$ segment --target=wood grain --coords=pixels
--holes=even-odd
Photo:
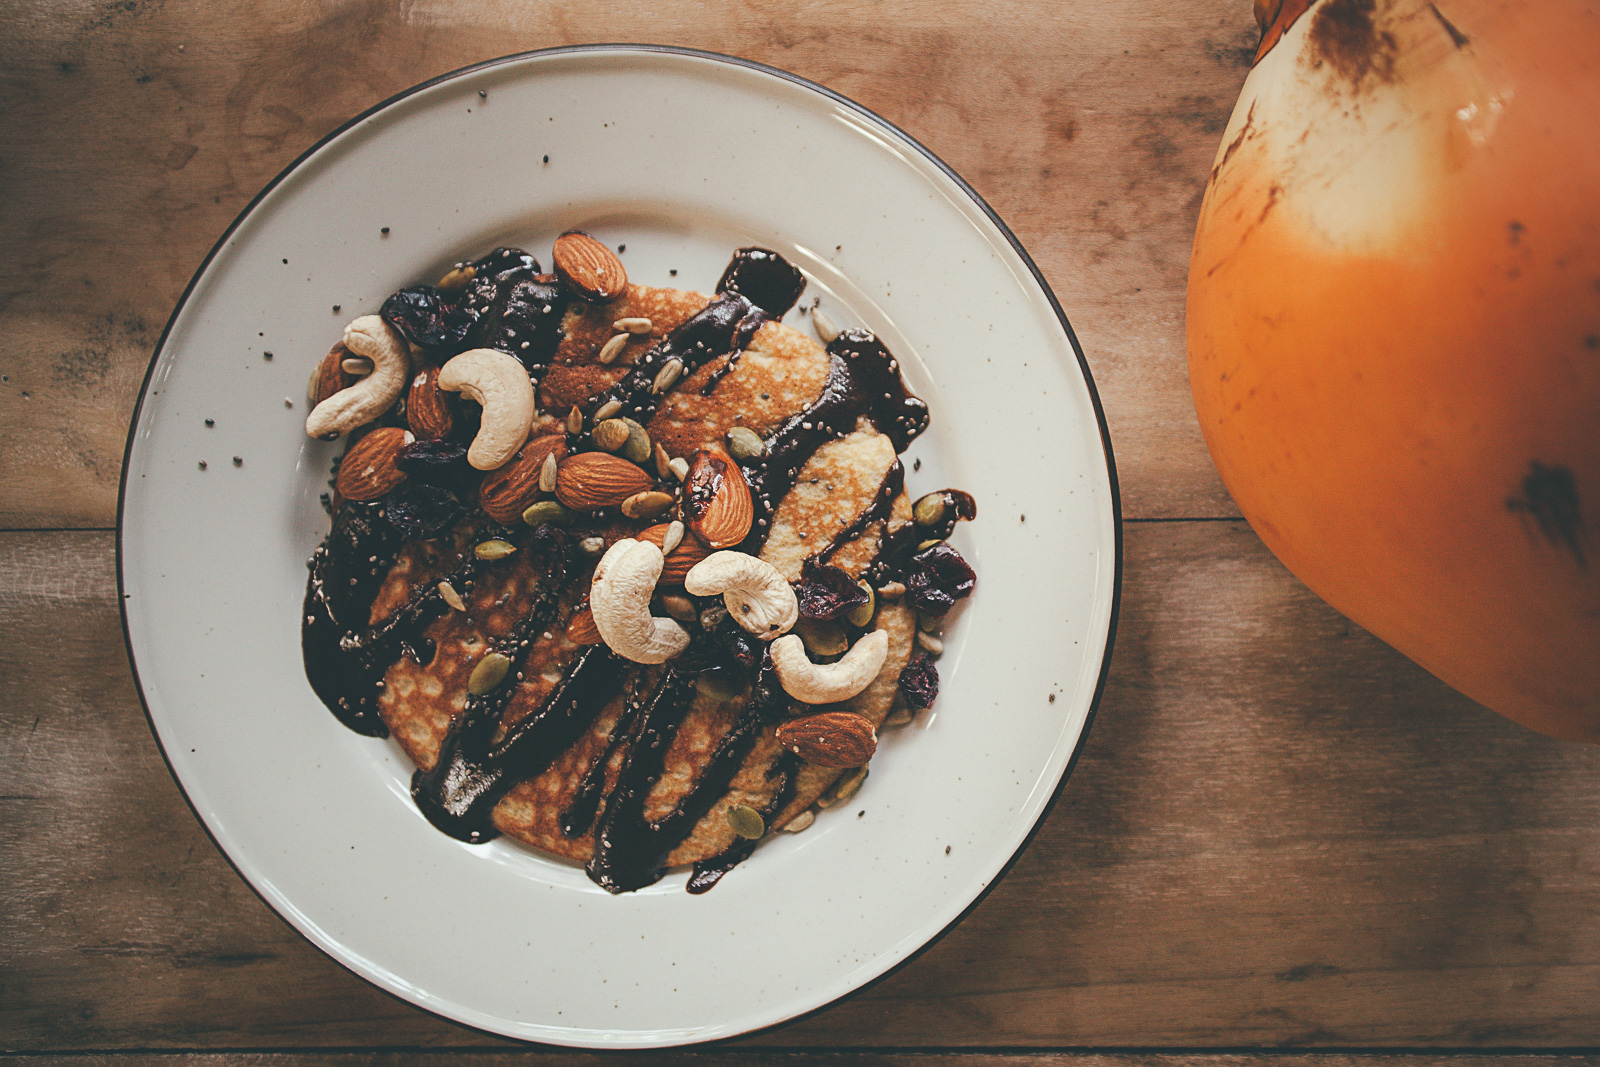
[[[1505,1047],[1600,1046],[1600,912],[1593,906],[1600,869],[1600,748],[1557,744],[1479,709],[1328,609],[1280,567],[1240,521],[1130,524],[1123,618],[1109,690],[1077,771],[1034,843],[994,892],[948,936],[891,977],[815,1015],[743,1040],[752,1047],[1223,1047],[1258,1046]],[[164,768],[131,686],[116,617],[111,536],[97,531],[0,534],[0,1039],[9,1050],[492,1047],[498,1040],[438,1019],[377,991],[318,953],[259,902],[208,841]]]
[[[1235,515],[1201,443],[1187,387],[1182,331],[1183,283],[1203,179],[1244,74],[1255,33],[1247,0],[1026,2],[817,0],[800,4],[719,0],[631,5],[626,18],[593,18],[593,4],[559,0],[350,0],[216,3],[209,0],[31,0],[0,6],[0,334],[0,527],[102,527],[112,523],[126,425],[150,355],[173,304],[213,243],[264,182],[347,118],[422,79],[510,51],[619,38],[729,51],[791,70],[851,96],[907,130],[960,171],[1011,225],[1051,281],[1091,360],[1116,440],[1126,514],[1137,517]]]

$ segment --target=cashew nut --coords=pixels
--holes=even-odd
[[[792,587],[774,566],[755,556],[729,549],[710,554],[685,574],[684,587],[691,595],[706,596],[721,593],[730,615],[746,630],[765,640],[771,640],[790,629],[798,619],[798,602]]]
[[[635,662],[650,664],[661,663],[682,652],[689,644],[689,635],[676,621],[650,615],[650,602],[664,563],[662,554],[655,544],[624,538],[612,545],[595,569],[590,594],[590,607],[595,625],[606,644],[619,655]]]
[[[771,647],[771,657],[782,688],[797,700],[807,704],[825,704],[846,700],[862,692],[877,676],[887,656],[889,640],[886,630],[875,630],[861,637],[835,664],[817,665],[809,660],[802,639],[797,635],[789,635],[776,640]]]
[[[535,394],[526,368],[513,356],[496,350],[479,348],[458,354],[443,366],[436,381],[440,389],[461,393],[483,405],[483,413],[480,427],[469,449],[467,458],[471,466],[480,470],[494,470],[510,461],[526,441],[535,416]]]
[[[383,319],[373,314],[357,318],[346,326],[343,339],[346,349],[372,361],[373,371],[353,384],[335,393],[316,405],[307,418],[306,431],[312,437],[323,438],[345,434],[374,420],[389,408],[406,388],[410,374],[409,346]]]

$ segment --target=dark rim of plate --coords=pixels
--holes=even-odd
[[[218,252],[267,195],[318,151],[364,121],[411,96],[445,82],[530,59],[579,54],[640,52],[688,57],[748,69],[800,86],[866,117],[915,150],[953,182],[978,206],[1013,248],[1048,301],[1074,353],[1097,420],[1106,467],[1114,531],[1113,585],[1107,635],[1094,693],[1080,735],[1057,784],[1018,848],[957,916],[917,948],[872,979],[816,1007],[740,1033],[690,1044],[713,1045],[804,1019],[878,984],[922,955],[965,919],[1007,874],[1034,839],[1061,796],[1082,753],[1105,691],[1119,617],[1124,550],[1119,485],[1107,420],[1085,354],[1055,294],[1030,255],[999,215],[955,170],[909,134],[880,115],[833,90],[795,74],[756,61],[703,50],[652,44],[607,43],[556,47],[510,54],[458,68],[414,85],[364,110],[315,142],[274,177],[251,200],[220,236],[191,278],[162,331],[143,380],[127,436],[119,484],[116,525],[117,600],[126,652],[141,706],[169,772],[204,832],[249,889],[282,919],[277,909],[240,870],[201,816],[176,773],[150,713],[133,650],[124,589],[123,525],[129,466],[146,396],[173,325]],[[455,1024],[518,1040],[536,1042],[460,1020],[392,992],[357,972],[359,977],[397,999]],[[345,962],[307,937],[311,943],[344,967]]]

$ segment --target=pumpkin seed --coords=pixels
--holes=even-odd
[[[684,533],[684,524],[680,521],[674,520],[669,526],[663,537],[661,548],[663,556],[669,555],[681,544]]]
[[[609,364],[616,360],[625,348],[630,336],[626,333],[618,333],[609,339],[599,352],[597,357],[599,364]]]
[[[917,547],[917,551],[921,552],[942,543],[943,539],[937,538],[923,541]]]
[[[553,450],[547,456],[541,467],[539,478],[539,489],[543,492],[549,493],[555,490],[557,482],[557,470],[558,464]]]
[[[591,435],[595,445],[604,451],[614,453],[626,444],[631,433],[631,429],[623,419],[611,418],[598,423],[594,428]]]
[[[620,508],[625,517],[635,519],[652,519],[658,517],[668,510],[675,502],[675,498],[670,494],[647,490],[633,495],[624,500]]]
[[[435,287],[441,294],[452,295],[464,289],[474,278],[477,270],[471,265],[456,266],[440,278]]]
[[[466,606],[460,595],[448,581],[439,581],[437,589],[442,599],[455,611],[466,612]]]
[[[830,343],[838,337],[840,331],[830,318],[818,307],[814,307],[811,312],[814,329],[825,344]]]
[[[573,514],[556,500],[542,500],[534,503],[524,510],[522,517],[524,523],[530,526],[537,526],[547,522],[559,525],[565,525],[571,521]]]
[[[683,369],[683,364],[681,360],[674,358],[666,362],[657,374],[652,385],[652,393],[659,394],[671,387],[679,378]]]
[[[662,597],[662,606],[669,616],[679,621],[695,621],[698,617],[698,612],[692,600],[685,596],[670,594]]]
[[[932,655],[937,656],[942,655],[944,648],[942,640],[938,637],[928,632],[919,630],[916,636],[917,644]]]
[[[919,630],[937,635],[942,631],[942,620],[935,616],[922,612],[917,612],[917,623]]]
[[[593,558],[597,558],[604,554],[606,546],[604,538],[596,536],[590,536],[582,539],[579,543],[579,548],[584,554]]]
[[[756,810],[746,805],[735,804],[728,807],[726,815],[730,826],[737,835],[745,839],[754,840],[761,838],[766,832],[764,820]]]
[[[913,517],[917,524],[926,527],[933,527],[942,523],[948,513],[948,506],[943,493],[933,492],[919,498],[913,506]]]
[[[843,630],[837,623],[806,619],[802,619],[795,624],[794,631],[799,634],[809,654],[814,658],[838,655],[844,653],[849,648],[849,642]]]
[[[868,775],[869,771],[867,767],[862,767],[843,777],[833,790],[834,802],[838,803],[849,800],[858,792]]]
[[[860,628],[868,625],[873,617],[876,605],[876,599],[872,587],[864,581],[858,581],[858,585],[866,592],[868,598],[866,602],[857,606],[849,611],[846,618],[850,625]]]
[[[341,360],[341,370],[352,375],[363,376],[371,374],[374,369],[373,361],[364,357],[351,357]]]
[[[653,327],[652,320],[647,317],[629,317],[616,320],[612,325],[615,330],[631,334],[649,334]]]
[[[631,419],[625,418],[621,420],[629,430],[629,436],[621,447],[620,454],[631,462],[642,465],[650,460],[652,453],[652,443],[648,434],[639,423]]]
[[[792,819],[780,829],[782,833],[799,833],[810,827],[815,820],[815,812],[810,809],[806,809]]]
[[[512,661],[508,656],[494,651],[485,655],[477,664],[470,675],[467,688],[470,695],[481,696],[493,690],[503,682],[509,671]]]
[[[623,407],[622,401],[616,398],[607,401],[598,408],[594,414],[594,419],[598,422],[615,416]]]
[[[498,539],[491,539],[480,543],[474,547],[474,555],[481,560],[491,561],[505,558],[517,552],[516,546],[506,541]]]
[[[676,457],[671,460],[669,464],[672,474],[680,481],[686,480],[689,468],[687,459],[683,457]]]
[[[910,723],[914,717],[914,713],[907,707],[898,707],[885,718],[886,725],[893,727],[899,727]]]
[[[577,406],[573,406],[570,411],[566,423],[566,429],[569,434],[576,435],[582,432],[584,419],[580,410]]]
[[[765,443],[754,431],[742,426],[736,426],[728,431],[727,436],[729,453],[734,459],[741,462],[759,458],[765,455],[767,450]]]

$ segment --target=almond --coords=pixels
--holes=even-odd
[[[559,278],[581,298],[591,302],[613,300],[627,290],[627,274],[622,262],[610,249],[593,237],[580,231],[570,231],[558,237],[553,250],[554,268]]]
[[[336,393],[357,381],[356,376],[343,371],[342,362],[353,354],[340,341],[326,355],[311,376],[308,386],[308,400],[313,408]]]
[[[708,450],[702,449],[691,457],[684,490],[684,519],[687,526],[712,549],[730,548],[741,543],[749,532],[753,519],[753,507],[749,488],[738,465],[721,449]]]
[[[479,485],[479,505],[490,518],[503,523],[515,523],[520,520],[524,511],[540,497],[540,471],[549,456],[554,455],[558,463],[567,455],[567,449],[564,434],[550,434],[531,438],[511,461],[488,474]]]
[[[689,570],[709,555],[709,550],[694,537],[684,536],[674,550],[666,556],[665,565],[657,583],[662,586],[681,586]],[[650,542],[661,548],[671,523],[663,523],[649,528],[636,535],[637,540]]]
[[[413,378],[407,398],[406,415],[408,424],[419,439],[438,440],[447,437],[454,427],[454,417],[447,394],[439,388],[437,384],[440,368],[431,365],[421,371]]]
[[[356,501],[369,501],[378,499],[397,487],[407,476],[395,464],[401,450],[414,439],[413,435],[400,427],[382,427],[365,434],[349,448],[340,463],[334,487],[343,498]]]
[[[602,643],[602,637],[594,621],[592,612],[586,603],[570,617],[566,632],[567,638],[575,644],[588,645]]]
[[[577,510],[591,510],[617,506],[635,494],[653,488],[654,480],[639,467],[623,458],[602,452],[590,452],[571,456],[558,465],[555,494],[562,504]]]
[[[877,744],[876,729],[868,719],[852,712],[824,712],[784,723],[777,728],[776,736],[779,744],[808,762],[818,766],[844,768],[863,766],[871,759]]]

